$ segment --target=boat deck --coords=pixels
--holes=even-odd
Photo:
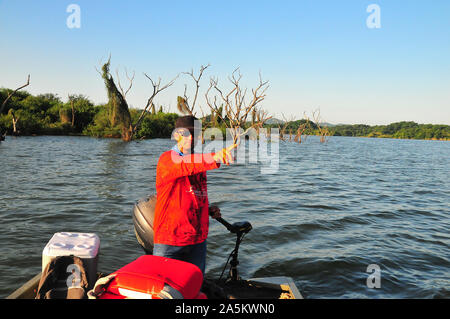
[[[253,278],[248,280],[244,280],[234,283],[229,283],[224,286],[225,298],[232,299],[303,299],[303,297],[293,281],[290,277],[268,277],[266,278]],[[32,278],[22,286],[7,297],[6,299],[34,299],[36,295],[41,276],[41,272]]]

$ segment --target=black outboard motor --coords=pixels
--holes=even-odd
[[[156,204],[156,195],[151,195],[147,198],[141,199],[136,202],[133,209],[133,221],[135,233],[137,240],[144,250],[146,254],[152,254],[154,245],[154,231],[153,227],[155,206]]]

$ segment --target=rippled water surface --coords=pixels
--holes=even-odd
[[[303,144],[279,143],[279,169],[273,174],[261,174],[262,163],[242,163],[208,172],[208,190],[210,202],[220,207],[224,218],[231,222],[249,220],[254,228],[245,238],[241,246],[239,271],[242,277],[291,276],[306,298],[450,298],[450,164],[450,142],[334,137],[322,145],[314,136]],[[131,210],[135,201],[154,192],[156,166],[159,155],[173,145],[167,138],[126,143],[112,139],[42,136],[10,138],[0,144],[0,214],[1,220],[0,297],[5,297],[41,270],[42,250],[55,231],[96,232],[101,240],[99,268],[104,274],[114,271],[142,254],[133,231]],[[216,222],[211,221],[208,243],[207,278],[218,278],[229,253],[234,248],[234,237]],[[366,282],[369,275],[367,268],[372,263],[381,268],[381,288],[368,288]]]

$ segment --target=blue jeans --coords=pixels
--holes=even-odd
[[[183,246],[175,246],[163,244],[154,244],[153,255],[176,259],[191,263],[199,267],[203,274],[205,273],[207,245],[206,240],[203,242],[198,244]]]

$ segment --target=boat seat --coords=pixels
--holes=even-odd
[[[144,299],[206,299],[206,295],[200,292],[203,280],[203,275],[200,269],[195,265],[182,261],[164,257],[149,255],[144,255],[113,273],[115,276],[107,286],[105,291],[98,299],[119,299],[123,298]]]

